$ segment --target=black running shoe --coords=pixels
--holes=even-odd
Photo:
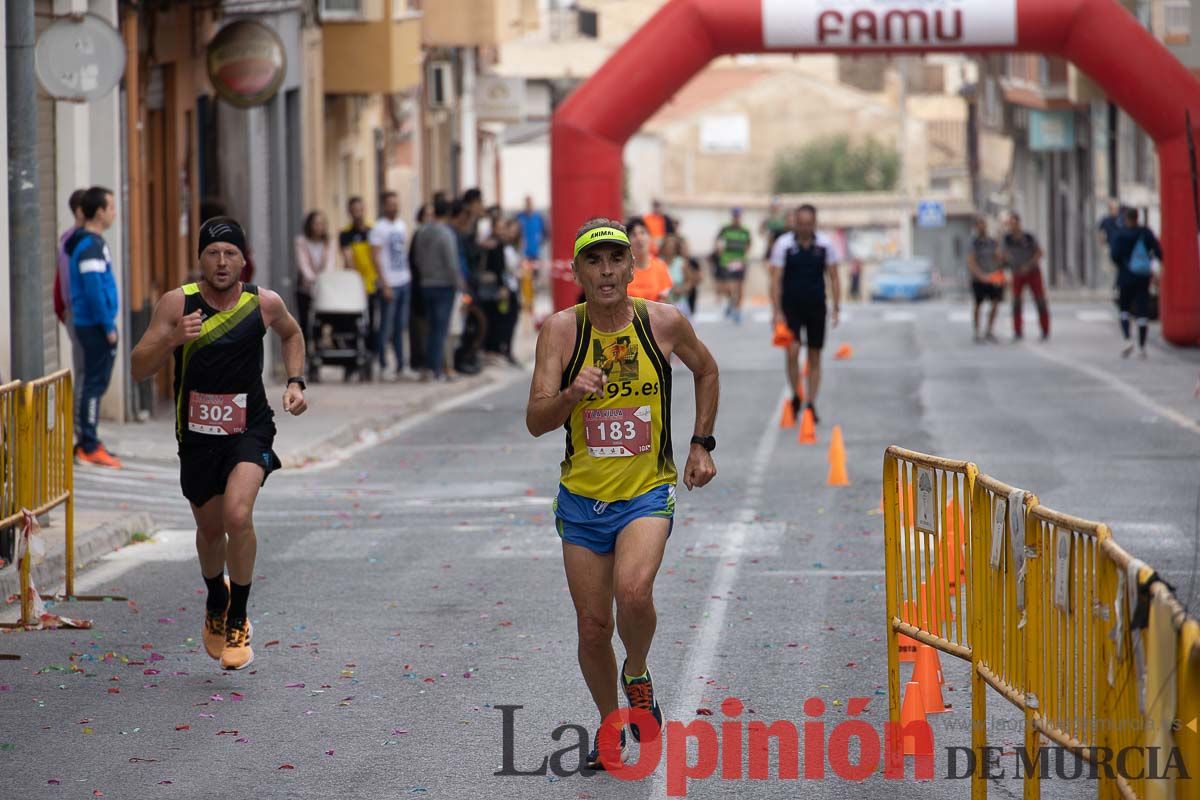
[[[600,757],[600,751],[599,738],[600,732],[598,729],[593,742],[593,748],[586,758],[585,769],[593,771],[606,771],[604,764]],[[624,763],[628,750],[625,730],[622,728],[620,732],[620,757],[621,763]]]
[[[797,395],[795,393],[791,399],[791,404],[792,412],[794,417],[799,417],[800,413],[801,401],[800,397]]]
[[[630,681],[625,678],[624,663],[621,672],[621,682],[624,693],[631,709],[635,708],[650,712],[658,724],[658,729],[649,733],[648,741],[652,741],[657,738],[663,722],[663,715],[654,695],[653,683],[648,667],[644,677]],[[631,722],[629,728],[635,741],[641,742],[641,732],[638,725]]]
[[[819,424],[820,421],[818,416],[814,405],[811,402],[807,404],[807,408],[812,412],[812,415],[814,424]]]

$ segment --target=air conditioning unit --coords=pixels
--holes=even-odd
[[[455,103],[454,74],[452,62],[447,61],[434,61],[429,63],[427,79],[427,87],[428,107],[432,109],[453,107]]]

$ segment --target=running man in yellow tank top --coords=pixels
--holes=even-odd
[[[671,357],[676,355],[694,374],[697,416],[682,479],[689,490],[707,485],[717,474],[711,454],[716,444],[713,434],[718,405],[719,381],[717,363],[675,306],[628,297],[627,288],[633,277],[634,260],[625,226],[611,219],[593,219],[581,227],[574,248],[573,271],[584,292],[585,302],[550,316],[539,334],[526,423],[534,437],[565,427],[565,450],[555,511],[569,587],[576,610],[581,670],[604,724],[617,708],[618,673],[611,637],[616,629],[627,652],[619,681],[631,709],[640,711],[628,726],[636,741],[655,739],[663,723],[646,662],[657,622],[652,589],[673,525],[677,473],[672,450]],[[585,767],[603,770],[598,731]],[[624,727],[615,722],[623,755],[626,741]],[[651,722],[654,730],[643,730],[635,721]]]

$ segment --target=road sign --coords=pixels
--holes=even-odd
[[[58,19],[42,32],[35,46],[35,69],[40,84],[45,92],[56,99],[77,102],[91,102],[107,96],[119,83],[125,69],[125,46],[119,32],[105,20],[94,14],[86,14]]]
[[[919,201],[917,213],[917,224],[919,228],[940,228],[946,225],[946,212],[944,202],[932,200]]]

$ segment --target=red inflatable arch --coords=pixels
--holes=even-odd
[[[570,259],[575,231],[586,218],[597,215],[618,216],[622,210],[623,146],[642,124],[715,56],[760,52],[987,52],[1020,51],[1057,55],[1070,60],[1106,91],[1156,142],[1161,170],[1162,239],[1165,252],[1161,310],[1164,337],[1172,343],[1191,346],[1200,343],[1200,267],[1186,134],[1185,109],[1200,123],[1200,82],[1115,0],[739,0],[670,0],[593,77],[576,89],[554,115],[551,134],[553,251],[556,259]],[[555,306],[561,308],[575,301],[577,289],[556,284]]]

